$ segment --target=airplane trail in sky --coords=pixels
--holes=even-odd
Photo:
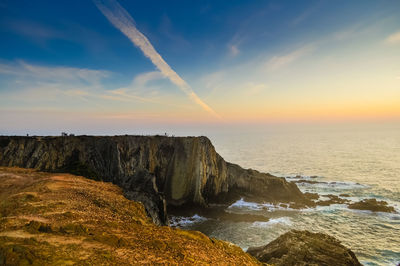
[[[135,26],[134,20],[126,10],[115,0],[94,0],[94,2],[99,9],[106,17],[109,21],[132,41],[134,45],[140,48],[144,55],[150,59],[155,66],[159,69],[161,73],[182,90],[189,98],[215,117],[220,119],[220,117],[213,109],[200,99],[192,89],[189,84],[178,75],[165,61],[155,49],[146,36],[141,33]]]

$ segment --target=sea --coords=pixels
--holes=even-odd
[[[346,198],[355,201],[372,198],[385,201],[396,209],[397,214],[347,209],[347,204],[337,204],[297,210],[284,208],[266,203],[259,204],[241,199],[224,210],[231,213],[264,215],[269,221],[259,221],[243,222],[206,218],[196,214],[190,217],[174,216],[171,220],[172,226],[190,230],[198,230],[209,236],[232,242],[246,251],[248,247],[265,245],[287,231],[294,229],[326,233],[335,237],[352,250],[363,265],[398,265],[400,261],[400,123],[371,123],[319,124],[304,125],[298,124],[231,127],[217,130],[211,130],[206,133],[211,140],[219,154],[227,161],[239,164],[243,167],[270,173],[285,178],[289,181],[304,179],[312,179],[321,183],[297,183],[301,191],[317,193],[324,199],[323,195],[332,194],[336,195],[349,194]]]

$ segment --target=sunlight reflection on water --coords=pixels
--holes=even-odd
[[[400,127],[396,125],[387,127],[376,126],[356,127],[303,129],[291,128],[271,128],[217,132],[209,136],[219,153],[228,161],[237,163],[244,167],[271,173],[283,177],[300,175],[305,176],[319,175],[317,180],[328,183],[316,184],[298,184],[302,191],[339,195],[343,193],[349,194],[352,201],[373,197],[387,202],[400,212]],[[345,205],[333,205],[304,211],[257,208],[256,204],[240,202],[228,209],[235,212],[261,214],[271,218],[270,222],[259,223],[219,221],[209,219],[189,224],[186,228],[199,230],[211,236],[230,241],[246,249],[250,246],[264,245],[290,229],[303,229],[327,233],[336,237],[353,250],[364,265],[392,265],[400,262],[400,214],[390,214],[351,210]]]

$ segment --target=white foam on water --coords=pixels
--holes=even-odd
[[[252,210],[260,210],[262,209],[262,205],[257,203],[251,202],[247,202],[242,199],[244,198],[241,198],[241,199],[237,201],[228,207],[228,209],[237,208],[244,208]]]
[[[290,226],[292,225],[291,219],[288,217],[279,217],[281,218],[271,219],[266,222],[257,221],[252,223],[252,226],[255,227],[260,227],[264,228],[279,224]]]
[[[354,182],[348,181],[344,182],[340,181],[341,182],[335,181],[330,181],[330,182],[310,183],[295,183],[300,187],[306,187],[323,188],[327,188],[344,190],[363,189],[367,188],[370,186]]]
[[[347,204],[332,204],[328,206],[316,206],[313,210],[321,212],[330,212],[336,210],[346,210],[347,208]]]
[[[232,209],[237,208],[241,209],[254,210],[256,211],[261,210],[272,212],[278,210],[297,211],[299,211],[299,209],[295,209],[284,207],[283,208],[280,204],[290,205],[286,203],[273,204],[271,203],[260,203],[250,202],[244,201],[242,197],[241,199],[237,201],[228,207],[228,209]]]
[[[194,214],[196,215],[190,216],[192,217],[177,216],[173,216],[170,221],[170,226],[175,227],[186,226],[201,222],[203,222],[207,220],[207,218]]]

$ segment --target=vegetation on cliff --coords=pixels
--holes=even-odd
[[[0,166],[14,166],[28,168],[34,168],[42,171],[57,172],[65,172],[80,175],[97,180],[109,181],[123,188],[126,197],[143,203],[148,213],[155,223],[161,225],[167,224],[166,205],[173,206],[189,205],[194,206],[206,207],[211,203],[223,203],[228,205],[242,198],[252,201],[261,202],[285,202],[300,208],[307,206],[315,206],[314,202],[305,197],[295,184],[287,181],[283,178],[249,169],[244,169],[238,165],[226,162],[215,150],[210,140],[205,137],[130,136],[74,136],[52,137],[20,137],[0,136]]]
[[[50,174],[27,169],[1,167],[0,172],[0,264],[13,265],[33,264],[38,265],[74,264],[85,265],[101,264],[114,265],[161,263],[178,264],[194,263],[205,264],[239,264],[247,265],[260,264],[257,260],[244,252],[238,247],[230,243],[208,237],[197,231],[185,231],[164,226],[156,226],[146,214],[142,204],[126,199],[123,195],[122,189],[110,183],[101,182],[67,174]]]

